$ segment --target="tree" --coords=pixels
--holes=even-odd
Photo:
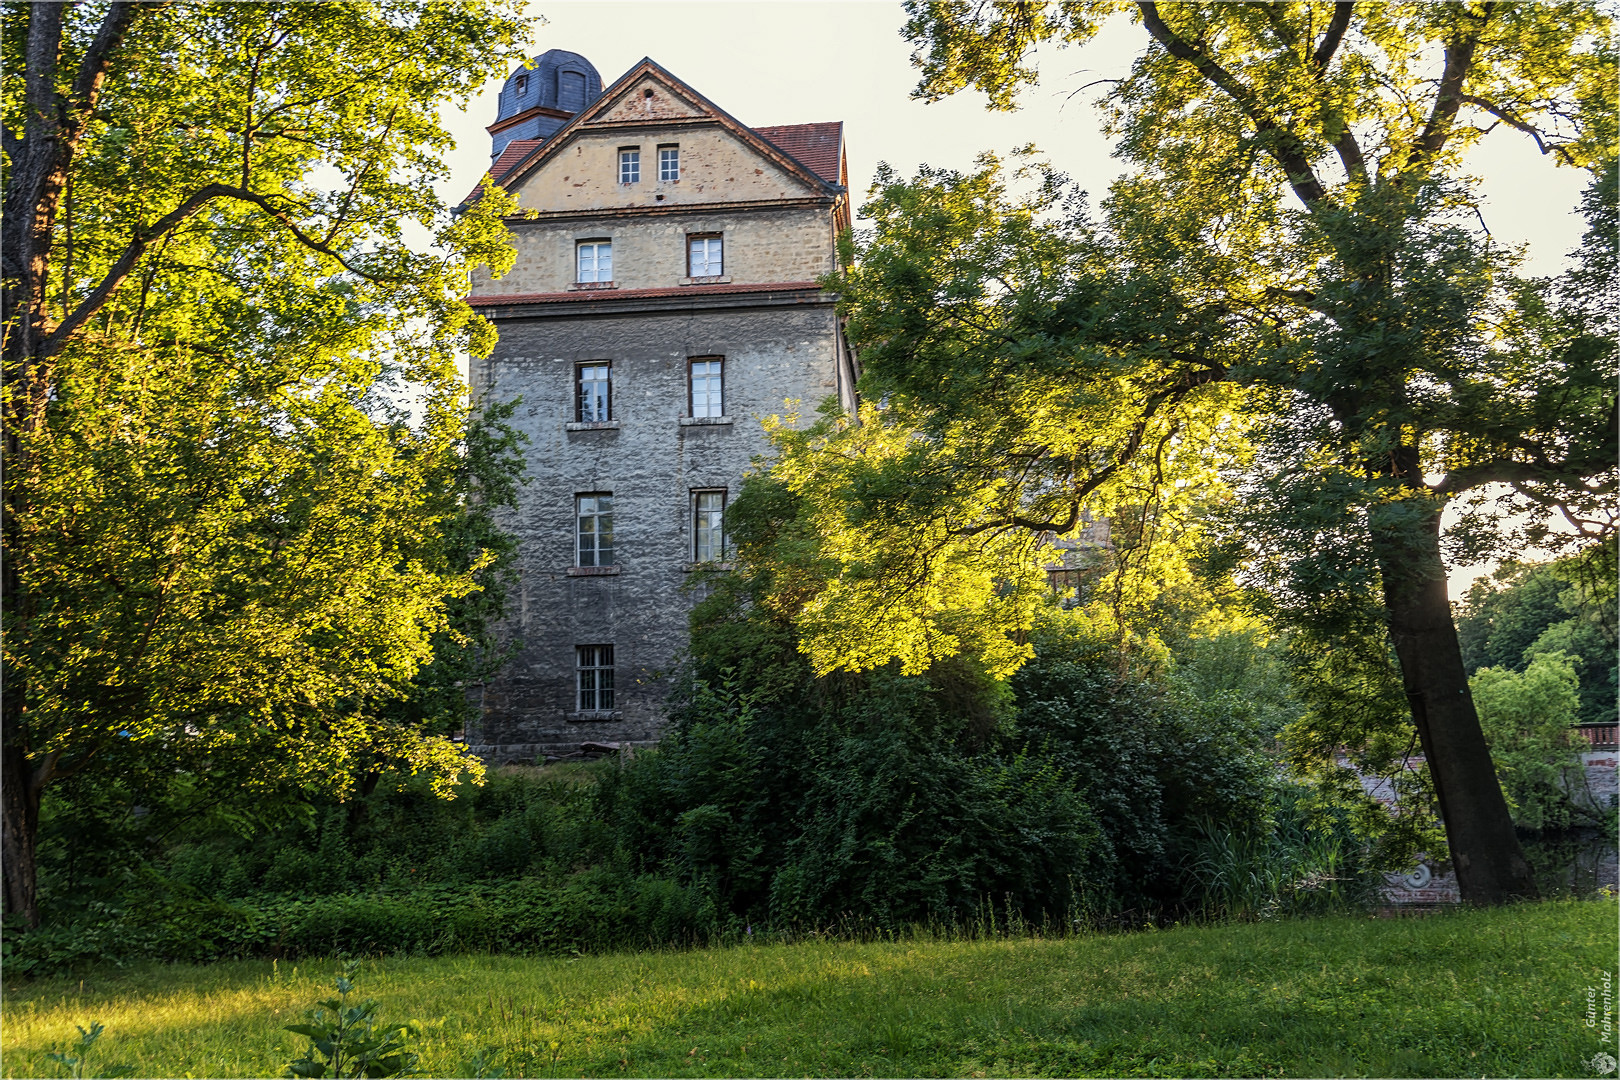
[[[1593,538],[1611,534],[1605,510],[1616,488],[1614,346],[1581,290],[1513,278],[1514,257],[1473,226],[1477,209],[1460,155],[1495,125],[1522,132],[1563,163],[1611,172],[1613,61],[1605,22],[1590,5],[1114,4],[912,2],[907,30],[924,73],[919,95],[933,99],[973,84],[1001,109],[1035,76],[1025,57],[1038,41],[1085,42],[1110,13],[1132,9],[1151,42],[1105,99],[1119,154],[1135,166],[1105,202],[1105,226],[1039,262],[1083,220],[1049,189],[1019,203],[994,191],[994,174],[924,174],[908,186],[883,176],[869,214],[877,224],[859,266],[842,284],[866,384],[895,446],[892,487],[873,486],[849,466],[847,522],[870,530],[933,521],[949,549],[978,534],[1006,538],[1072,531],[1090,499],[1121,501],[1120,485],[1137,484],[1136,504],[1191,487],[1201,460],[1216,466],[1215,440],[1255,439],[1257,454],[1239,491],[1251,572],[1266,576],[1280,613],[1305,618],[1327,636],[1376,623],[1388,633],[1466,900],[1489,904],[1535,892],[1471,701],[1447,598],[1440,517],[1458,499],[1472,517],[1444,540],[1477,556],[1500,535],[1488,526],[1487,485],[1504,484],[1540,524],[1557,511]],[[850,560],[838,583],[863,599],[844,613],[812,600],[805,621],[860,639],[872,613],[897,611],[918,580]],[[1596,281],[1613,246],[1598,210],[1581,266]],[[807,469],[836,461],[832,441],[799,457]],[[867,637],[861,663],[884,659]]]
[[[1605,817],[1596,812],[1589,793],[1581,802],[1573,798],[1577,790],[1586,791],[1579,749],[1584,743],[1573,727],[1578,703],[1578,678],[1569,657],[1554,651],[1537,656],[1520,673],[1506,668],[1482,668],[1472,676],[1469,684],[1505,790],[1511,800],[1517,822],[1530,829],[1566,829],[1578,819],[1601,825]]]
[[[1616,646],[1613,603],[1604,579],[1612,574],[1613,548],[1604,546],[1578,556],[1543,564],[1507,563],[1473,583],[1457,616],[1465,668],[1470,672],[1489,667],[1522,672],[1536,657],[1556,651],[1568,655],[1580,683],[1580,722],[1612,722],[1616,709]]]
[[[383,715],[375,703],[404,694],[446,625],[445,604],[472,591],[486,555],[458,563],[444,554],[467,418],[454,353],[488,348],[493,334],[461,301],[469,264],[508,265],[500,196],[454,219],[432,190],[448,140],[437,113],[515,55],[520,25],[507,6],[473,1],[422,6],[398,2],[306,5],[12,4],[0,44],[12,79],[4,96],[4,545],[3,835],[7,910],[35,923],[34,848],[40,797],[49,785],[99,770],[174,767],[239,783],[237,798],[295,783],[342,787],[376,755],[448,782],[470,764],[444,739]],[[437,248],[416,251],[404,239],[407,224],[427,230]],[[402,403],[404,386],[419,387],[414,422]]]

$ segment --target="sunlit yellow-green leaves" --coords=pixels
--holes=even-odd
[[[522,56],[523,22],[507,0],[151,5],[138,8],[86,115],[49,237],[47,315],[66,337],[34,376],[46,380],[44,420],[7,449],[8,560],[20,586],[6,608],[7,746],[25,746],[40,785],[77,770],[117,770],[138,759],[223,777],[247,793],[309,782],[341,791],[357,773],[387,766],[431,774],[442,787],[477,766],[446,739],[385,719],[379,704],[402,693],[446,627],[445,603],[468,594],[487,556],[446,553],[445,523],[463,511],[456,486],[468,409],[457,354],[488,351],[494,332],[464,302],[471,267],[509,268],[513,256],[502,218],[516,207],[499,189],[458,213],[435,192],[452,139],[439,114]],[[2,42],[8,72],[0,119],[20,139],[25,69],[75,109],[71,82],[109,7],[67,6],[61,56],[53,72],[26,50],[30,6],[9,4]]]
[[[1189,558],[1202,544],[1195,511],[1222,490],[1216,466],[1244,453],[1243,389],[1218,379],[1225,339],[1217,314],[1189,306],[1150,283],[1114,280],[1080,203],[1060,176],[1034,162],[1010,172],[988,155],[973,172],[928,171],[906,183],[884,170],[865,212],[876,225],[854,268],[838,282],[861,355],[864,404],[857,417],[833,415],[803,432],[779,425],[772,477],[798,495],[818,543],[814,586],[780,590],[779,600],[798,625],[801,646],[819,672],[870,669],[897,659],[908,674],[962,652],[1004,678],[1031,654],[1024,638],[1039,606],[1052,600],[1046,569],[1064,558],[1053,542],[1075,538],[1096,517],[1114,521],[1113,539],[1095,550],[1103,565],[1086,599],[1106,606],[1114,623],[1148,610],[1164,591],[1190,589]],[[1205,346],[1202,374],[1189,375],[1179,355],[1189,337]],[[1123,317],[1122,293],[1150,300]]]

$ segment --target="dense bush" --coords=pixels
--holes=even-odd
[[[1198,878],[1186,873],[1187,862],[1208,831],[1267,831],[1276,787],[1274,760],[1264,752],[1269,733],[1254,711],[1234,693],[1223,692],[1201,702],[1152,672],[1123,671],[1111,644],[1087,632],[1082,621],[1054,616],[1035,635],[1037,657],[1014,677],[1019,737],[1026,753],[1048,762],[1072,783],[1093,811],[1102,833],[1085,872],[1097,908],[1173,912],[1201,909]]]
[[[885,927],[926,920],[961,923],[985,904],[1014,909],[1030,921],[1064,920],[1075,906],[1097,829],[1082,799],[1053,763],[1000,746],[979,748],[964,736],[938,685],[885,672],[847,683],[841,699],[760,707],[736,687],[698,687],[673,732],[655,752],[642,754],[601,786],[603,804],[614,823],[618,845],[637,869],[660,873],[700,890],[730,919],[783,927],[823,926],[849,920]]]
[[[260,821],[204,810],[183,818],[172,808],[142,808],[139,814],[110,797],[98,802],[47,802],[41,831],[49,843],[42,857],[42,894],[55,917],[79,917],[93,904],[117,904],[139,890],[136,877],[156,877],[177,888],[229,900],[264,892],[313,897],[380,889],[409,889],[425,883],[463,884],[560,871],[598,861],[604,848],[602,829],[593,811],[595,772],[614,763],[554,768],[541,777],[532,770],[492,770],[483,786],[463,783],[452,800],[437,799],[422,782],[376,783],[372,791],[343,803],[317,797]]]
[[[1031,637],[1036,655],[1008,685],[957,658],[916,677],[889,670],[812,679],[789,634],[760,607],[723,588],[699,610],[691,670],[673,704],[672,728],[659,747],[583,766],[499,770],[445,802],[421,785],[381,776],[344,804],[322,798],[273,808],[257,821],[226,810],[185,813],[184,799],[136,812],[114,792],[50,808],[44,832],[53,842],[44,883],[51,920],[42,931],[6,939],[14,972],[42,971],[79,961],[486,950],[548,953],[695,942],[762,930],[891,930],[917,922],[962,927],[1013,922],[1050,926],[1302,910],[1345,899],[1333,882],[1355,860],[1352,847],[1278,811],[1285,796],[1266,746],[1278,713],[1223,685],[1235,660],[1222,654],[1217,675],[1191,667],[1172,678],[1161,655],[1138,663],[1074,612],[1051,611]]]
[[[78,920],[4,937],[6,971],[19,976],[63,969],[82,962],[122,962],[139,959],[197,962],[236,957],[286,957],[477,951],[554,955],[625,948],[694,944],[717,934],[712,917],[704,918],[701,896],[664,878],[629,875],[600,866],[560,880],[534,878],[470,885],[443,885],[404,892],[307,896],[260,894],[229,903],[159,886],[130,894],[128,908],[101,907]]]

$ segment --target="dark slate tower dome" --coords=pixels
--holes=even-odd
[[[513,140],[543,140],[558,130],[575,114],[599,97],[602,91],[601,77],[590,61],[576,53],[554,48],[536,57],[527,65],[518,67],[507,80],[500,94],[498,116],[489,129],[493,138],[492,157],[497,157]]]

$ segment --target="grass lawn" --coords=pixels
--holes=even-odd
[[[475,1055],[489,1048],[506,1076],[935,1076],[1063,1075],[1154,1076],[1589,1076],[1601,1035],[1586,1026],[1586,987],[1597,986],[1601,1025],[1603,973],[1617,963],[1617,907],[1613,901],[1559,902],[1401,920],[1339,918],[1050,940],[800,944],[553,959],[480,956],[368,961],[356,994],[378,998],[381,1018],[417,1020],[424,1068],[432,1076],[471,1076]],[[5,985],[0,1069],[6,1077],[65,1075],[43,1055],[74,1040],[74,1024],[105,1023],[90,1066],[132,1065],[140,1077],[276,1076],[308,1043],[279,1029],[330,992],[335,960],[291,966],[249,962],[100,971],[84,980],[43,980]]]

